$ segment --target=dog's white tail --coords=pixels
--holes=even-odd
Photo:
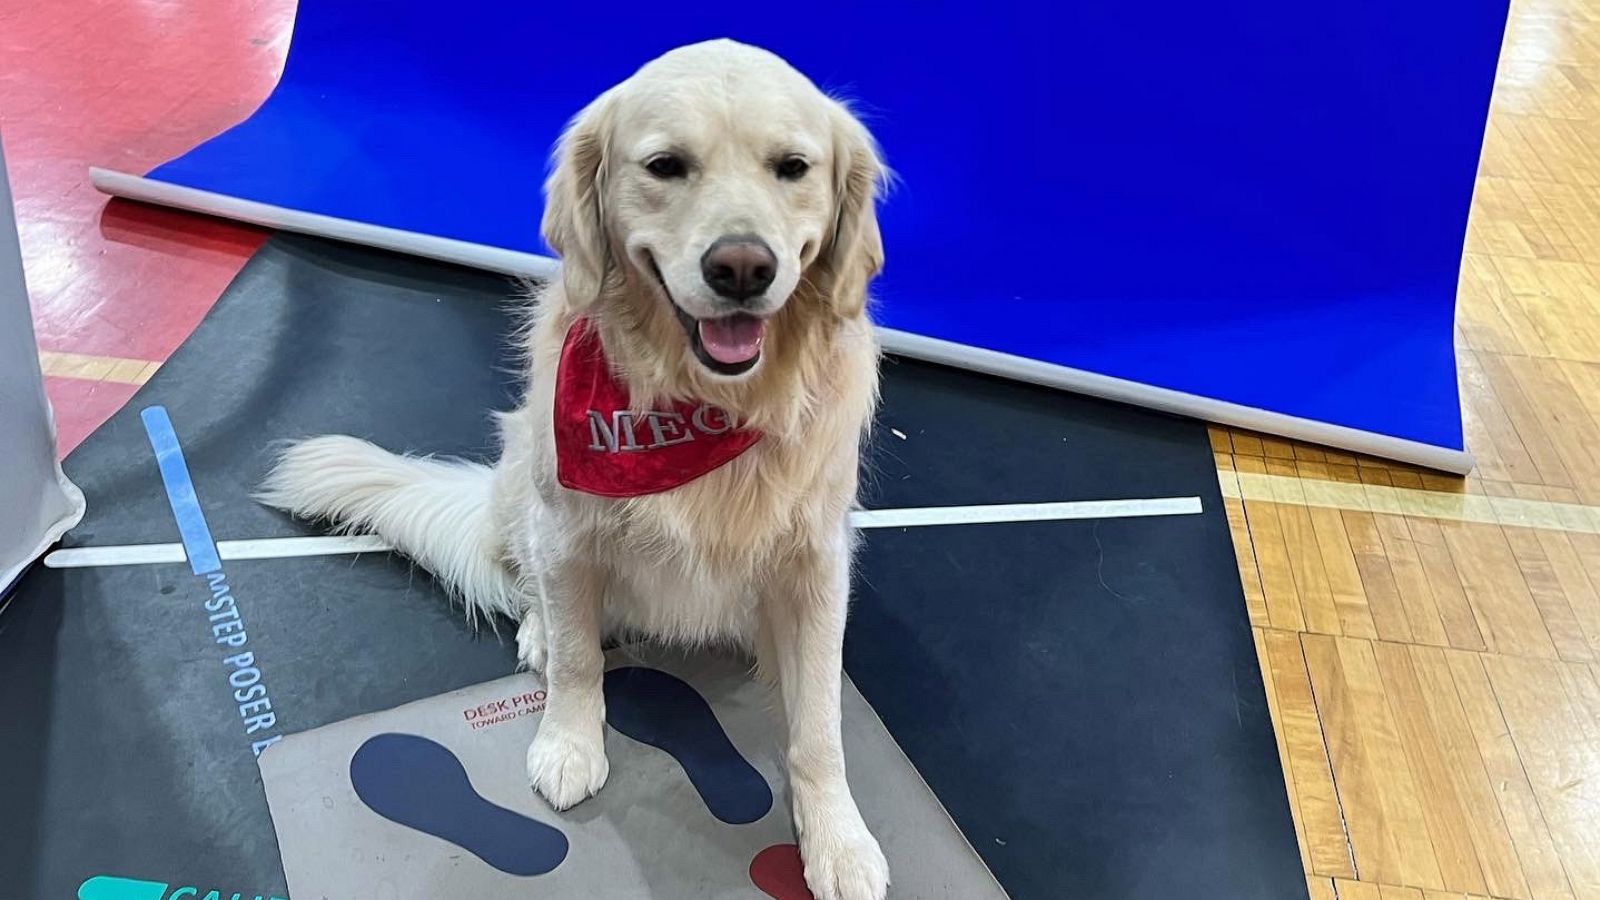
[[[515,577],[502,559],[502,538],[494,532],[491,501],[492,469],[479,463],[398,456],[366,441],[346,436],[328,435],[297,442],[284,451],[256,495],[259,501],[304,518],[329,520],[343,530],[373,532],[388,540],[396,549],[424,566],[461,599],[473,621],[481,614],[501,614],[519,619],[521,612]]]

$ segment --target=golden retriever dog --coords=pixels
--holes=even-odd
[[[856,503],[860,448],[877,400],[879,350],[866,311],[866,290],[884,258],[874,207],[887,174],[870,134],[851,113],[774,54],[727,40],[669,51],[599,97],[573,120],[557,147],[541,229],[562,265],[529,314],[525,397],[520,408],[500,417],[502,452],[496,465],[397,456],[353,437],[322,436],[291,445],[263,485],[262,500],[292,513],[382,535],[458,594],[470,612],[516,618],[519,657],[548,678],[549,703],[526,760],[532,786],[559,810],[598,792],[607,779],[602,642],[610,632],[682,643],[737,642],[753,652],[758,671],[775,682],[787,724],[787,765],[806,882],[820,900],[872,900],[886,896],[887,864],[850,794],[841,745],[841,658],[854,539],[846,517]],[[625,398],[609,408],[592,406],[611,393]]]

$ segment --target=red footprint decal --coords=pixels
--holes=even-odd
[[[777,844],[760,851],[752,861],[749,870],[751,881],[763,892],[776,900],[816,900],[804,881],[803,866],[797,844]]]

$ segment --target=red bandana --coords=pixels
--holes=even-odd
[[[597,331],[582,317],[573,324],[564,341],[556,379],[554,418],[558,481],[569,489],[610,498],[634,497],[671,490],[713,471],[744,452],[762,438],[759,431],[735,429],[729,413],[708,403],[676,402],[668,409],[632,414],[628,389],[611,375]]]

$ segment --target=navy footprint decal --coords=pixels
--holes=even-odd
[[[644,667],[624,667],[607,671],[603,682],[608,724],[625,736],[667,752],[678,762],[712,815],[724,823],[738,825],[757,821],[769,811],[774,799],[770,788],[759,772],[733,746],[705,699],[686,682],[662,671]]]
[[[382,733],[368,739],[357,749],[350,762],[350,782],[363,803],[383,818],[444,840],[474,855],[497,870],[516,876],[542,875],[556,868],[567,857],[568,839],[559,830],[488,801],[476,792],[461,762],[448,748],[421,736],[399,733]]]

